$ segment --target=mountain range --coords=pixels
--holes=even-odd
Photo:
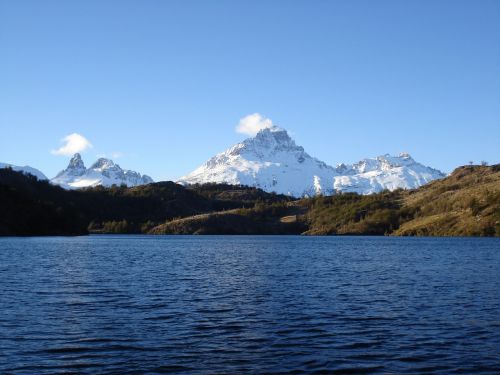
[[[51,183],[62,186],[64,188],[71,189],[102,185],[103,186],[121,185],[123,184],[129,187],[147,184],[153,182],[152,178],[134,171],[123,169],[117,164],[115,164],[112,160],[104,158],[100,158],[88,168],[86,168],[80,154],[76,153],[69,162],[67,168],[58,173],[55,177],[50,180]]]
[[[354,164],[339,164],[334,167],[311,156],[288,135],[287,130],[274,126],[260,131],[253,137],[247,139],[214,156],[192,172],[180,178],[177,183],[184,185],[219,183],[256,187],[266,191],[297,197],[320,195],[331,195],[341,192],[355,192],[363,195],[376,193],[384,190],[411,189],[421,186],[433,180],[442,178],[446,175],[439,170],[417,163],[407,152],[394,156],[387,154],[372,158],[366,158]],[[66,189],[75,189],[94,186],[125,185],[129,187],[152,183],[154,179],[138,172],[124,169],[110,159],[100,158],[87,169],[79,153],[72,157],[67,167],[49,181],[53,184],[58,185]],[[7,167],[34,175],[40,179],[48,179],[43,173],[32,167],[21,167],[0,163],[0,168]]]
[[[255,137],[249,138],[216,155],[188,175],[180,178],[177,182],[185,185],[211,183],[225,183],[257,187],[265,191],[279,193],[297,197],[317,195],[330,195],[340,192],[356,192],[360,194],[372,194],[386,189],[392,191],[399,188],[408,189],[416,188],[433,180],[445,177],[444,173],[416,162],[408,153],[402,153],[397,156],[384,155],[365,159],[351,165],[341,163],[333,167],[311,156],[289,136],[286,130],[275,126],[259,131]]]

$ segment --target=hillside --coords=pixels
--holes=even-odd
[[[74,235],[87,233],[87,222],[80,212],[80,207],[75,204],[63,189],[51,185],[45,180],[39,180],[33,175],[14,171],[10,169],[0,169],[0,235]]]
[[[193,216],[169,221],[152,229],[149,233],[154,234],[268,234],[282,235],[287,234],[300,234],[307,230],[307,224],[305,220],[296,220],[301,211],[296,202],[281,201],[281,202],[266,204],[259,202],[250,208],[243,208],[216,212]]]
[[[219,212],[171,221],[154,228],[150,233],[157,234],[276,234],[335,235],[384,235],[423,236],[500,236],[500,165],[490,166],[468,166],[457,168],[450,176],[430,183],[418,189],[387,191],[370,195],[361,195],[354,193],[346,193],[329,196],[320,196],[266,206],[260,205],[242,210],[235,210],[228,212]]]
[[[466,166],[457,168],[451,175],[443,179],[434,181],[418,189],[410,190],[399,190],[366,196],[347,194],[330,197],[320,197],[310,200],[308,213],[309,229],[305,234],[375,234],[437,236],[500,236],[500,165],[493,166]]]
[[[398,235],[459,236],[500,236],[500,164],[492,166],[466,166],[458,168],[448,177],[442,180],[434,181],[416,190],[408,192],[404,197],[403,206],[414,213],[412,219],[403,223],[393,234]]]
[[[418,189],[386,191],[370,195],[347,193],[296,200],[284,195],[268,193],[256,188],[225,184],[192,185],[187,188],[169,181],[128,188],[124,186],[98,187],[76,190],[65,190],[31,176],[8,169],[0,169],[0,235],[67,235],[93,233],[205,234],[267,234],[354,235],[451,236],[500,236],[500,165],[490,166],[466,166],[458,168],[448,177],[434,181]]]
[[[115,186],[107,188],[102,186],[77,190],[68,190],[52,185],[47,181],[40,181],[36,177],[7,169],[0,169],[0,235],[68,235],[92,233],[144,233],[167,220],[223,210],[238,208],[252,207],[258,202],[265,204],[281,201],[290,201],[289,197],[266,193],[258,189],[235,186],[208,186],[186,188],[172,182],[162,182],[128,188],[124,186]]]

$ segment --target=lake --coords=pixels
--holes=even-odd
[[[498,373],[500,369],[500,239],[491,238],[294,237],[284,236],[88,236],[84,237],[0,238],[0,373],[182,373],[399,373]]]

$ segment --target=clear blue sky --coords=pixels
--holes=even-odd
[[[233,131],[240,118],[257,111],[291,132],[296,141],[312,155],[328,163],[349,162],[386,153],[409,152],[416,160],[448,172],[468,160],[500,162],[500,1],[475,0],[361,1],[188,1],[119,0],[43,1],[5,0],[0,3],[0,161],[37,167],[51,177],[66,166],[69,158],[50,153],[61,146],[61,138],[73,133],[81,134],[94,145],[82,155],[88,165],[100,154],[123,154],[116,161],[123,167],[149,174],[157,180],[177,178],[193,169],[210,157],[246,137]]]

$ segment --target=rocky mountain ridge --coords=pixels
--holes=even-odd
[[[153,179],[147,175],[143,175],[134,171],[123,169],[117,164],[115,164],[112,160],[104,158],[99,158],[91,167],[86,168],[80,154],[76,153],[69,162],[67,168],[58,173],[55,177],[49,181],[53,184],[58,185],[66,189],[72,189],[102,185],[103,186],[121,185],[123,184],[129,187],[152,183]]]

